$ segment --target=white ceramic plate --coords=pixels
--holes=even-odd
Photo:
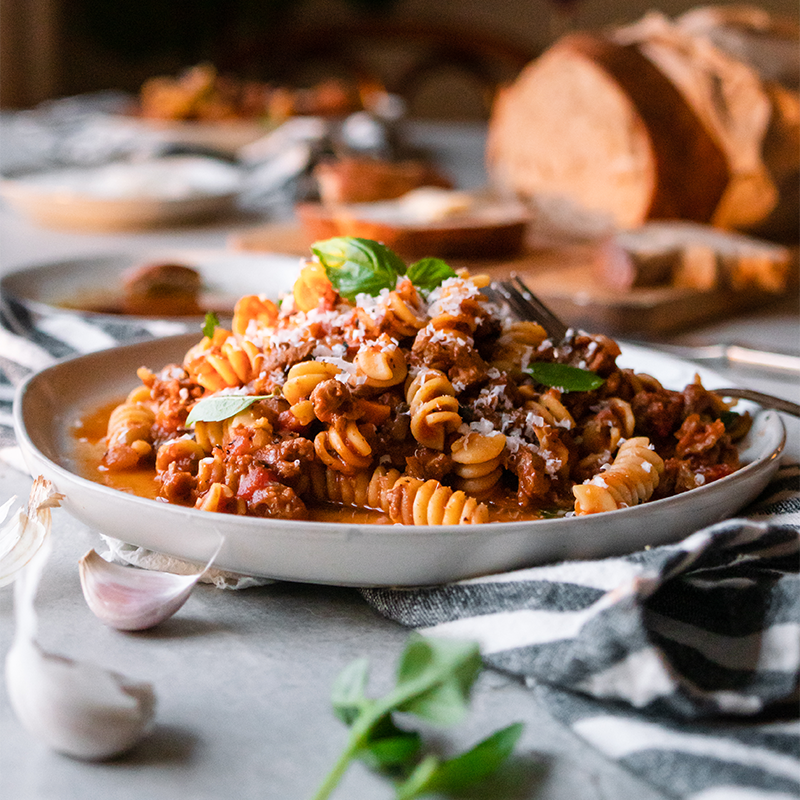
[[[172,262],[192,267],[199,272],[204,286],[200,304],[202,308],[232,309],[236,300],[244,294],[267,292],[272,296],[290,290],[299,270],[300,260],[298,256],[267,253],[256,254],[222,250],[171,250],[65,259],[32,265],[7,274],[0,279],[0,296],[10,316],[23,330],[38,328],[48,332],[65,331],[82,320],[109,325],[116,330],[128,327],[134,335],[149,318],[103,313],[91,310],[119,304],[122,293],[123,274],[128,269],[147,264]],[[150,334],[161,330],[174,334],[187,330],[199,330],[197,317],[191,317],[164,325],[162,318],[156,318],[157,326],[149,325]]]
[[[200,511],[144,499],[94,483],[77,475],[71,451],[71,427],[86,410],[123,396],[138,383],[134,371],[143,364],[155,369],[180,360],[197,335],[183,335],[98,352],[60,363],[37,374],[19,388],[13,409],[16,434],[31,473],[46,475],[65,496],[64,508],[93,529],[139,546],[203,563],[223,535],[225,541],[216,563],[220,568],[279,579],[358,586],[429,585],[561,559],[605,557],[677,540],[698,529],[735,513],[759,493],[775,472],[786,433],[776,412],[760,412],[742,449],[743,468],[732,475],[680,495],[623,510],[581,517],[454,527],[418,527],[316,523],[251,518]],[[688,363],[643,348],[626,348],[620,363],[662,378],[669,387],[682,388],[699,371],[708,387],[722,386],[720,377]]]
[[[141,162],[123,162],[88,168],[72,168],[0,181],[0,194],[12,208],[45,226],[81,230],[133,230],[206,219],[227,214],[232,210],[242,183],[241,171],[232,165],[203,157],[173,157]]]

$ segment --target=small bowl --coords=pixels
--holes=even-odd
[[[429,256],[447,258],[476,258],[513,256],[522,250],[530,218],[526,209],[516,202],[498,202],[473,213],[429,221],[398,218],[392,219],[390,213],[383,214],[384,208],[388,211],[393,201],[380,201],[373,203],[360,203],[332,206],[311,202],[298,203],[295,211],[304,235],[309,244],[318,240],[338,236],[353,236],[379,241],[406,258],[421,258]]]

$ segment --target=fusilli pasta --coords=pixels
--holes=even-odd
[[[292,293],[279,304],[260,295],[247,295],[238,302],[230,330],[219,327],[188,350],[182,363],[137,373],[142,383],[110,415],[103,466],[107,471],[152,470],[161,499],[209,511],[265,517],[330,519],[331,506],[353,507],[384,522],[419,525],[454,525],[603,512],[673,495],[732,473],[739,465],[735,440],[746,432],[749,422],[696,381],[679,391],[664,388],[656,378],[618,367],[619,346],[609,337],[572,330],[563,342],[552,342],[538,323],[514,321],[508,309],[493,304],[481,291],[488,278],[455,271],[435,258],[407,266],[377,242],[331,239],[336,261],[325,262],[326,242],[314,245],[315,258],[303,264]]]
[[[572,491],[576,499],[575,513],[579,515],[595,513],[633,506],[645,501],[652,497],[659,483],[660,477],[664,470],[664,460],[651,448],[649,440],[645,437],[635,437],[624,442],[610,467],[585,483],[574,486]]]

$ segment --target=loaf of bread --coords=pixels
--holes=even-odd
[[[679,16],[676,21],[681,28],[694,35],[707,37],[717,47],[729,55],[748,64],[756,70],[762,79],[796,89],[800,83],[800,49],[798,45],[798,20],[771,14],[763,8],[741,4],[725,4],[721,5],[697,7]]]
[[[568,34],[523,70],[514,83],[499,92],[490,117],[486,159],[492,181],[523,196],[566,195],[587,208],[611,215],[619,227],[635,227],[650,219],[685,219],[724,228],[756,231],[769,222],[774,236],[796,237],[797,219],[783,210],[784,194],[790,195],[800,159],[797,147],[796,90],[766,80],[755,67],[713,43],[708,18],[687,16],[682,24],[654,11],[634,25],[609,29],[602,32]]]
[[[723,290],[781,293],[797,280],[797,263],[794,251],[785,246],[738,233],[720,230],[708,225],[679,221],[652,221],[638,228],[620,232],[606,241],[594,263],[598,280],[604,285],[621,290],[666,285],[690,288],[702,291]]]

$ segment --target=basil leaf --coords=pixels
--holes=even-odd
[[[398,710],[415,714],[430,721],[442,724],[451,724],[459,721],[466,713],[470,690],[481,668],[480,652],[476,643],[468,641],[426,639],[428,638],[412,638],[401,657],[395,692],[402,695],[407,688],[420,686],[418,690],[397,705]]]
[[[201,399],[192,409],[187,418],[186,424],[191,425],[197,422],[212,422],[226,420],[245,410],[258,400],[269,399],[272,395],[223,395]]]
[[[382,244],[372,240],[354,237],[335,237],[330,239],[316,242],[311,246],[311,250],[325,268],[326,275],[340,295],[352,302],[359,293],[375,296],[383,289],[394,289],[399,275],[405,274],[406,269],[404,261],[394,252]]]
[[[425,794],[430,794],[429,786],[432,779],[436,774],[441,762],[436,755],[427,755],[418,763],[405,780],[396,787],[395,800],[412,800]]]
[[[334,712],[338,718],[348,726],[352,725],[355,720],[369,702],[365,694],[369,669],[369,661],[365,658],[360,658],[348,665],[337,677],[333,686],[331,700]]]
[[[606,380],[590,371],[568,365],[548,362],[534,362],[529,365],[527,372],[538,382],[547,386],[559,388],[564,392],[589,391],[599,388]]]
[[[397,729],[397,734],[393,736],[388,736],[372,741],[358,752],[358,758],[369,767],[377,771],[384,770],[388,771],[407,764],[413,760],[421,750],[422,738],[418,732],[408,732]]]
[[[497,771],[512,753],[525,727],[522,723],[515,723],[505,728],[497,731],[467,751],[440,764],[435,772],[428,777],[424,787],[425,792],[436,792],[450,794],[462,794],[470,787],[484,780]]]
[[[466,753],[444,762],[435,755],[421,753],[422,739],[418,733],[398,728],[392,717],[395,712],[409,712],[436,722],[452,723],[461,718],[465,712],[470,691],[481,669],[480,650],[476,642],[428,638],[415,634],[409,640],[400,658],[395,688],[382,698],[370,699],[365,697],[367,665],[364,660],[355,661],[339,676],[334,687],[334,706],[338,715],[350,726],[350,734],[343,751],[314,795],[312,800],[328,800],[351,761],[358,758],[377,771],[397,781],[396,800],[409,800],[449,786],[466,789],[470,784],[495,772],[511,751],[521,732],[519,723],[495,734]]]
[[[410,266],[407,272],[407,276],[416,287],[427,292],[432,291],[448,278],[456,277],[456,272],[442,259],[430,257],[420,260]]]
[[[215,329],[220,325],[220,321],[216,313],[212,311],[206,312],[204,323],[202,327],[202,332],[206,337],[211,338],[213,335]]]

